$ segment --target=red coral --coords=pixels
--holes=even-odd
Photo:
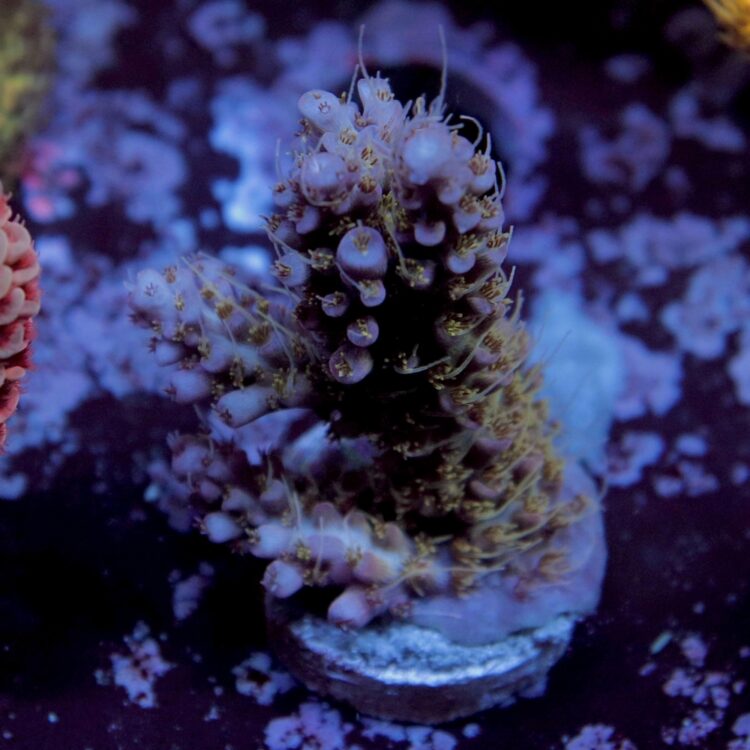
[[[13,218],[8,202],[9,196],[5,195],[0,184],[0,450],[5,446],[6,422],[16,409],[20,395],[20,380],[30,365],[30,352],[29,345],[34,335],[33,317],[38,313],[40,306],[39,279],[40,268],[29,232],[19,220]]]

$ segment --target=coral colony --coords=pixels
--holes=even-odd
[[[51,67],[54,47],[52,33],[45,21],[45,13],[41,5],[33,0],[3,0],[3,22],[0,31],[0,179],[8,180],[17,173],[22,143],[38,119],[39,110],[48,85],[48,74]]]
[[[192,510],[210,539],[270,561],[263,582],[272,597],[289,598],[305,587],[320,587],[330,621],[345,629],[359,629],[383,615],[432,627],[453,640],[474,644],[496,642],[515,630],[542,625],[560,612],[586,612],[596,605],[604,560],[597,492],[576,464],[566,464],[553,446],[557,429],[538,393],[542,380],[540,368],[528,366],[529,338],[520,320],[521,300],[511,292],[512,275],[504,264],[511,233],[503,230],[502,173],[490,155],[490,144],[462,136],[463,118],[446,117],[441,95],[429,107],[422,97],[405,106],[394,97],[387,79],[365,75],[357,84],[361,108],[348,96],[313,89],[298,100],[303,119],[287,175],[273,188],[277,212],[268,218],[267,231],[276,253],[275,284],[246,284],[237,270],[202,254],[159,272],[140,272],[130,296],[136,320],[153,331],[152,352],[170,371],[169,393],[177,402],[194,405],[202,417],[202,432],[171,437],[176,491]]]
[[[17,218],[13,218],[8,202],[9,196],[5,195],[0,183],[0,450],[4,446],[7,432],[6,422],[16,409],[20,395],[20,380],[30,365],[30,350],[29,345],[34,333],[32,318],[38,313],[40,306],[40,296],[38,284],[40,268],[28,230]]]

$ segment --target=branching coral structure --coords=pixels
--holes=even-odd
[[[171,370],[169,392],[178,402],[196,405],[204,423],[201,434],[172,436],[172,493],[190,507],[211,539],[270,560],[263,583],[274,597],[290,597],[306,586],[321,586],[329,620],[345,628],[360,628],[380,615],[392,615],[437,628],[455,640],[490,643],[519,628],[533,627],[562,612],[584,612],[596,605],[604,561],[600,511],[593,483],[576,465],[567,467],[553,446],[556,430],[539,395],[541,371],[527,363],[530,341],[520,319],[521,301],[511,295],[512,274],[504,265],[510,234],[503,230],[502,174],[481,137],[472,142],[462,135],[463,120],[446,116],[441,95],[429,105],[422,97],[405,106],[395,98],[386,78],[365,76],[356,83],[361,107],[349,96],[314,89],[299,99],[302,122],[286,173],[273,188],[277,212],[268,218],[268,234],[275,250],[274,279],[247,285],[238,271],[202,255],[160,272],[141,271],[130,294],[136,322],[153,329],[153,354]]]
[[[47,23],[44,8],[35,0],[7,0],[3,5],[3,23],[0,29],[0,165],[0,179],[8,179],[16,173],[19,157],[19,147],[28,136],[38,118],[41,103],[48,86],[54,48],[53,35]]]
[[[9,196],[5,195],[0,183],[0,450],[4,444],[7,430],[6,422],[16,409],[20,395],[20,381],[30,364],[30,345],[34,331],[32,319],[40,310],[40,295],[38,283],[40,268],[29,232],[19,220],[13,218],[8,202]]]

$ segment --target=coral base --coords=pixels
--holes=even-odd
[[[511,635],[493,645],[469,646],[456,644],[434,631],[408,623],[392,622],[346,632],[319,617],[310,614],[286,600],[270,597],[266,599],[267,628],[271,645],[292,674],[314,691],[348,703],[360,712],[383,719],[429,724],[435,724],[467,716],[491,707],[508,705],[518,697],[532,697],[543,693],[548,672],[567,649],[575,624],[574,616],[559,615],[544,626]]]

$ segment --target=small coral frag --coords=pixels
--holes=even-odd
[[[406,107],[395,99],[387,80],[367,76],[357,83],[361,105],[318,89],[300,97],[303,120],[288,174],[273,190],[278,211],[268,220],[268,233],[276,252],[275,285],[247,286],[217,261],[201,257],[162,273],[141,273],[131,296],[137,319],[154,330],[153,348],[160,361],[172,368],[171,395],[181,402],[197,404],[204,415],[206,435],[174,438],[173,466],[210,537],[271,560],[265,581],[270,593],[286,598],[305,585],[326,585],[338,593],[328,609],[328,618],[342,625],[362,626],[384,611],[407,617],[415,600],[432,595],[461,595],[504,580],[519,601],[565,579],[580,563],[568,554],[570,532],[596,505],[587,493],[565,490],[563,464],[552,446],[555,429],[538,394],[540,371],[525,364],[530,343],[519,318],[520,303],[510,298],[511,275],[503,267],[510,234],[504,231],[498,168],[485,146],[461,136],[462,123],[445,117],[441,98],[428,107],[422,98]],[[247,465],[272,411],[289,425],[300,419],[301,408],[321,419],[324,432],[298,430],[291,447],[271,440],[260,471]]]
[[[0,448],[5,444],[6,422],[16,409],[20,395],[20,380],[30,365],[30,343],[34,334],[32,318],[37,314],[40,308],[39,278],[40,268],[30,235],[25,227],[18,219],[14,219],[8,203],[9,196],[5,195],[0,184]]]

